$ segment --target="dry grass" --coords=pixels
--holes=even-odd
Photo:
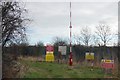
[[[45,60],[41,57],[38,57],[26,56],[25,57],[21,56],[17,58],[20,60],[31,61],[43,61]]]

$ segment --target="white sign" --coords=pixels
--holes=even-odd
[[[61,53],[61,55],[66,55],[66,51],[67,47],[65,46],[59,46],[58,51],[62,52]]]

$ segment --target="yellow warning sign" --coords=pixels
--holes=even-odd
[[[54,55],[46,55],[46,60],[47,62],[51,62],[52,61],[53,63],[54,59]]]
[[[94,60],[94,53],[86,53],[86,57],[85,55],[86,60]]]
[[[111,63],[111,60],[105,60],[106,63]]]
[[[53,63],[54,59],[54,55],[53,52],[46,52],[46,58],[45,58],[47,62],[51,62],[52,61]]]
[[[101,62],[106,63],[114,63],[114,60],[106,59],[102,59]]]

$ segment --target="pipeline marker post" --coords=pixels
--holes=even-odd
[[[87,62],[87,65],[91,66],[92,69],[90,70],[93,70],[94,62],[94,53],[86,52],[85,54],[85,58]],[[89,63],[91,64],[88,64]]]
[[[61,60],[61,63],[66,63],[67,62],[66,59],[66,54],[67,46],[59,46],[58,48],[59,56],[59,60]]]
[[[114,64],[114,60],[104,59],[102,59],[101,62],[101,66],[105,72],[106,73],[111,73],[114,69],[115,65]],[[112,71],[111,72],[111,70],[112,70]]]
[[[54,51],[54,47],[51,45],[47,45],[46,48],[46,59],[45,57],[47,63],[48,62],[54,62],[54,53],[53,55]]]

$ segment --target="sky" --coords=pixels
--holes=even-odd
[[[69,20],[70,22],[69,14],[69,10],[70,10],[69,6],[69,2],[25,2],[25,7],[28,11],[27,16],[28,17],[32,20],[30,24],[28,25],[27,30],[27,37],[30,44],[33,45],[40,41],[44,42],[44,44],[47,44],[52,42],[53,38],[57,36],[60,37],[67,39],[69,39]],[[116,2],[72,2],[72,35],[76,35],[79,34],[82,27],[89,26],[91,30],[90,30],[92,34],[95,34],[95,27],[100,23],[104,23],[110,26],[112,34],[113,33],[117,33],[118,31],[118,3]]]

